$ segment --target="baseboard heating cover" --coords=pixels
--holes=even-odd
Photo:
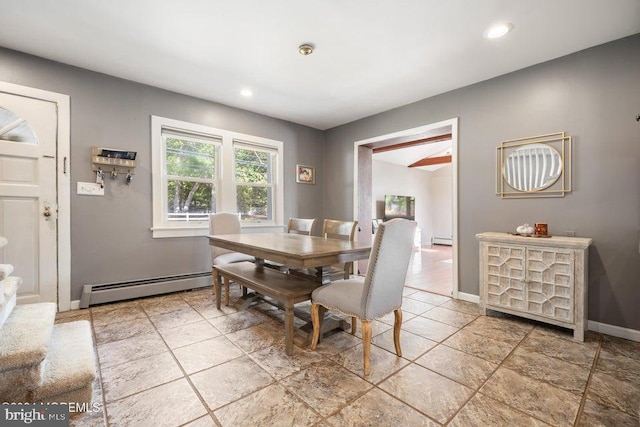
[[[84,285],[83,288],[80,303],[80,308],[87,308],[92,305],[137,298],[180,291],[208,286],[212,286],[211,272],[194,273],[177,275],[120,282],[102,284]]]
[[[452,238],[438,237],[434,237],[432,240],[432,244],[447,245],[452,245]]]

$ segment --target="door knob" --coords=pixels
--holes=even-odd
[[[51,208],[50,206],[46,206],[45,205],[43,214],[45,218],[49,219],[49,216],[50,218],[52,214],[51,210]]]

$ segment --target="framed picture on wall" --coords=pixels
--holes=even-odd
[[[302,165],[296,165],[296,182],[298,183],[311,184],[315,184],[315,167],[308,166]]]

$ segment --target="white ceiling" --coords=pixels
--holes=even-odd
[[[0,0],[0,45],[53,60],[322,129],[335,126],[619,38],[640,32],[640,0],[387,0],[189,0]],[[504,39],[486,40],[481,35],[490,24],[506,20],[516,26]],[[313,43],[317,50],[305,58],[296,51],[301,43]],[[250,98],[241,98],[239,91],[249,87],[255,94]]]

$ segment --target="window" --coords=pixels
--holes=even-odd
[[[208,215],[213,212],[239,212],[243,226],[265,226],[282,225],[283,202],[281,157],[282,142],[232,132],[160,117],[152,116],[153,218],[153,237],[170,237],[208,235]]]
[[[237,212],[241,215],[241,220],[260,223],[273,220],[274,208],[273,174],[275,161],[277,154],[276,150],[234,142],[235,183]]]

